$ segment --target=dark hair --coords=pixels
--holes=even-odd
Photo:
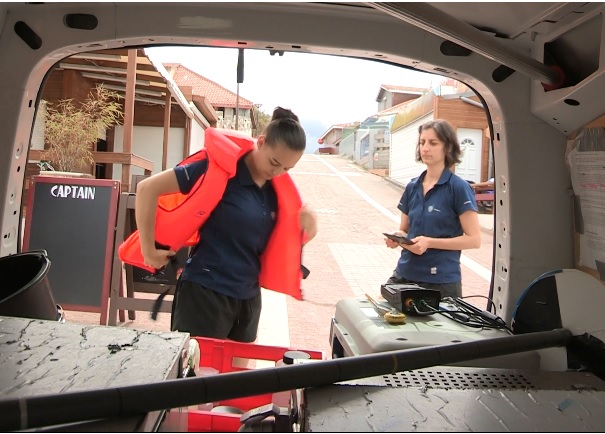
[[[291,110],[280,107],[276,107],[274,111],[270,122],[267,126],[264,133],[265,137],[265,142],[272,146],[280,141],[292,150],[299,151],[304,151],[306,146],[306,136],[304,130],[300,124],[297,116]]]
[[[445,167],[450,168],[454,165],[461,162],[461,151],[456,132],[451,124],[445,120],[441,119],[434,119],[436,120],[429,121],[420,126],[418,131],[419,135],[416,151],[416,162],[422,162],[420,151],[420,135],[424,130],[433,129],[439,139],[444,143],[445,151]]]

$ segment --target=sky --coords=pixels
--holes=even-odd
[[[331,125],[364,120],[377,112],[378,105],[376,98],[382,84],[428,88],[439,81],[439,76],[414,71],[373,61],[315,54],[285,52],[283,56],[275,55],[271,56],[268,51],[247,49],[244,53],[244,80],[239,89],[240,96],[261,105],[260,110],[270,115],[276,106],[288,108],[298,115],[307,136],[307,152],[313,152],[317,147],[317,140]],[[233,48],[191,47],[156,47],[145,50],[153,59],[165,63],[178,63],[236,93],[237,89],[237,66],[238,50]]]

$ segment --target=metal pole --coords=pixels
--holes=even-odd
[[[324,386],[339,382],[477,359],[567,345],[573,336],[566,328],[551,331],[523,334],[463,343],[386,352],[352,357],[348,357],[305,364],[227,373],[214,376],[185,378],[140,385],[39,396],[0,400],[0,431],[13,431],[96,419],[139,415],[158,410],[183,407],[203,403],[309,387]]]
[[[239,82],[237,85],[237,90],[236,109],[235,127],[236,128],[234,129],[239,131],[238,125],[239,127]]]
[[[555,84],[561,80],[558,72],[530,57],[519,53],[505,46],[492,37],[486,36],[483,32],[468,24],[455,18],[428,4],[417,2],[385,3],[368,2],[367,5],[384,12],[392,16],[466,48],[539,81],[548,84]]]
[[[239,132],[239,84],[244,82],[244,51],[241,47],[238,50],[237,74],[237,89],[236,110],[236,114],[235,129]]]

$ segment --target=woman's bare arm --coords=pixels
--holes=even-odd
[[[145,263],[147,265],[157,269],[161,268],[168,263],[170,256],[173,256],[176,252],[168,250],[159,250],[155,248],[155,224],[158,199],[161,195],[179,192],[179,187],[175,173],[173,169],[168,169],[149,178],[147,178],[137,184],[135,204],[135,216],[137,227],[140,236],[141,248]]]

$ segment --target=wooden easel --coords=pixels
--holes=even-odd
[[[121,193],[119,199],[115,237],[113,265],[111,279],[108,325],[113,326],[117,324],[118,311],[120,316],[120,321],[124,321],[124,310],[128,310],[128,320],[136,320],[135,311],[142,311],[153,312],[155,300],[138,298],[134,297],[136,292],[159,294],[164,293],[167,289],[169,295],[173,295],[176,285],[176,277],[168,276],[163,279],[154,279],[150,273],[127,264],[122,264],[117,254],[118,247],[136,228],[134,212],[135,204],[135,193]],[[163,299],[157,312],[171,312],[172,301]],[[179,265],[183,265],[187,258],[187,249],[181,249],[177,254]]]

